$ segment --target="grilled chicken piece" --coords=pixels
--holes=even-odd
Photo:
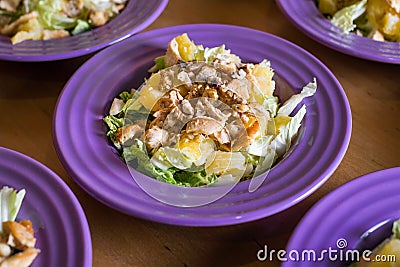
[[[195,107],[196,113],[196,117],[209,117],[219,121],[222,125],[224,125],[231,115],[231,109],[223,104],[222,103],[222,106],[220,101],[214,100],[207,98],[202,98],[196,103]]]
[[[5,259],[5,260],[0,263],[0,267],[26,267],[30,266],[33,261],[40,252],[40,250],[35,248],[28,248],[11,256]]]
[[[244,100],[248,100],[250,96],[249,97],[249,92],[251,88],[252,85],[250,81],[246,79],[238,80],[240,79],[234,79],[225,87],[237,95]]]
[[[178,63],[182,59],[179,52],[178,48],[178,44],[174,37],[170,42],[169,42],[165,57],[165,62],[168,67],[172,66]]]
[[[25,227],[27,231],[31,233],[33,235],[34,235],[34,231],[33,229],[32,222],[29,220],[23,220],[19,222],[19,223]]]
[[[171,109],[179,105],[183,98],[180,94],[180,92],[176,89],[172,89],[174,90],[171,90],[166,94],[159,99],[157,104],[159,109],[163,109],[167,108]]]
[[[102,26],[108,22],[109,18],[108,12],[104,11],[94,11],[90,13],[89,18],[89,23],[93,26],[97,27]]]
[[[185,124],[190,121],[193,117],[193,113],[188,113],[188,114],[184,112],[186,110],[185,105],[181,105],[172,109],[170,113],[167,116],[165,120],[163,125],[163,129],[164,129],[171,133],[171,132],[177,134],[181,131]]]
[[[0,9],[2,9],[15,13],[17,8],[21,1],[22,0],[0,0]]]
[[[188,91],[189,90],[186,96],[185,95],[185,99],[191,99],[201,97],[204,93],[209,87],[209,85],[199,84],[192,84],[192,86],[188,87]]]
[[[34,11],[35,12],[33,12],[23,15],[16,20],[10,24],[7,25],[0,29],[0,34],[7,35],[13,35],[18,32],[19,27],[23,24],[27,23],[30,20],[34,19],[38,17],[38,13]]]
[[[67,14],[69,17],[73,18],[79,16],[79,15],[83,9],[84,5],[84,4],[83,0],[65,0],[63,1],[62,2],[62,9],[66,15]]]
[[[186,122],[192,118],[194,113],[194,109],[189,101],[184,98],[177,107],[175,104],[166,105],[169,106],[157,111],[152,115],[156,118],[150,123],[149,128],[157,127],[162,128],[169,130],[174,127],[179,127],[183,126]]]
[[[232,74],[236,72],[237,71],[237,67],[235,63],[232,62],[219,59],[215,59],[217,60],[214,60],[214,66],[219,69],[229,74]]]
[[[180,71],[182,72],[179,72],[177,76],[178,80],[182,82],[184,85],[189,86],[192,84],[191,78],[190,77],[188,73],[184,71]]]
[[[43,40],[47,40],[61,38],[67,37],[69,36],[69,32],[65,30],[50,30],[45,29],[42,33],[42,38]]]
[[[218,121],[215,119],[208,117],[196,117],[186,124],[186,132],[189,133],[201,133],[207,135],[211,135],[217,132],[219,132],[223,129],[223,125]]]
[[[163,129],[158,127],[154,127],[145,131],[145,142],[148,150],[154,152],[166,142],[168,138],[168,132],[167,132]]]
[[[206,88],[206,89],[203,94],[202,96],[205,97],[217,100],[218,98],[218,91],[214,88]]]
[[[205,82],[213,84],[221,84],[221,78],[218,77],[218,74],[217,69],[208,65],[204,65],[196,76],[195,81],[196,82]]]
[[[182,101],[180,107],[182,112],[186,115],[191,116],[193,116],[195,111],[194,110],[193,105],[192,107],[192,103],[185,99],[183,100]]]
[[[120,143],[118,144],[123,144],[127,141],[131,139],[140,135],[143,131],[142,127],[138,126],[140,125],[133,124],[131,125],[124,126],[120,128],[119,128],[117,132],[115,133],[114,138],[115,142]]]
[[[34,238],[32,228],[31,226],[26,226],[17,222],[13,221],[7,221],[2,223],[3,229],[3,235],[7,237],[7,244],[19,250],[23,250],[27,248],[33,248],[36,242],[36,238]]]
[[[224,128],[220,131],[216,132],[211,136],[218,142],[222,145],[225,145],[230,143],[231,141],[229,134],[225,128]]]
[[[226,125],[226,129],[232,141],[231,142],[232,151],[240,151],[240,150],[249,146],[249,141],[250,141],[248,137],[247,132],[242,123],[233,123]]]
[[[170,112],[170,109],[162,109],[157,111],[152,115],[156,118],[150,123],[149,128],[157,127],[159,128],[163,128],[163,125],[166,118]]]

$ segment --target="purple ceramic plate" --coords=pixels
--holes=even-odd
[[[33,159],[20,153],[1,147],[0,148],[0,179],[1,187],[6,185],[14,188],[18,190],[25,188],[26,192],[17,220],[29,219],[32,223],[37,241],[36,245],[41,251],[31,266],[33,267],[46,266],[87,267],[92,267],[92,252],[90,232],[86,218],[79,202],[72,192],[62,180],[56,174],[40,163]]]
[[[364,37],[358,36],[354,34],[344,34],[341,29],[335,26],[319,12],[315,0],[276,0],[276,2],[283,13],[295,26],[311,38],[333,49],[349,55],[365,59],[387,63],[400,64],[400,43],[392,42],[380,42]]]
[[[331,255],[339,257],[335,260],[331,260],[327,254],[320,261],[306,260],[308,261],[296,260],[288,261],[283,264],[284,267],[301,266],[348,266],[347,260],[353,257],[346,251],[352,251],[359,248],[360,238],[367,233],[372,233],[386,224],[400,218],[400,211],[399,207],[400,199],[400,168],[392,168],[368,174],[349,182],[333,191],[316,204],[304,217],[296,228],[288,244],[286,251],[299,251],[312,250],[317,252],[317,258],[322,250],[328,250],[331,248],[338,251]],[[387,224],[388,231],[384,234],[380,236],[376,236],[374,242],[378,244],[383,241],[385,237],[390,236],[391,225]],[[362,253],[358,254],[362,259]],[[339,256],[342,252],[343,257]]]
[[[99,53],[85,63],[72,77],[63,90],[58,101],[54,117],[53,134],[56,149],[63,165],[80,186],[95,198],[107,205],[125,213],[142,218],[170,224],[202,226],[229,225],[259,219],[279,212],[297,203],[312,193],[328,179],[343,158],[349,142],[351,130],[351,117],[349,105],[344,91],[334,76],[320,61],[304,50],[293,44],[280,38],[263,32],[241,27],[215,24],[193,24],[176,26],[154,30],[136,35]],[[140,85],[148,75],[147,71],[153,64],[154,58],[165,53],[168,42],[176,36],[186,32],[197,43],[206,46],[217,46],[223,44],[246,62],[259,62],[266,58],[270,61],[276,73],[278,91],[298,91],[315,77],[320,85],[315,96],[304,101],[307,107],[307,114],[296,145],[294,145],[289,156],[283,160],[271,171],[261,187],[249,194],[249,181],[240,183],[224,197],[208,205],[194,208],[180,208],[159,202],[142,191],[134,181],[126,165],[114,152],[105,136],[105,130],[102,119],[107,112],[113,98],[121,92]],[[183,188],[148,178],[148,186],[163,188],[168,196],[185,195],[194,198],[200,198],[216,192],[211,188]]]
[[[12,45],[9,37],[0,35],[0,59],[12,61],[50,61],[76,57],[91,53],[118,42],[144,29],[148,26],[162,13],[169,0],[131,0],[127,5],[123,11],[106,25],[78,35],[65,38],[42,41],[28,41],[20,43],[16,45]]]

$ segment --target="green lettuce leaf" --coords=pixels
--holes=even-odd
[[[191,172],[181,171],[174,167],[170,167],[170,163],[166,160],[165,155],[155,153],[151,160],[146,152],[144,144],[140,139],[135,139],[135,144],[128,148],[124,148],[123,155],[126,162],[136,161],[136,170],[158,180],[172,184],[183,186],[196,186],[207,185],[216,181],[217,177],[215,174],[206,175],[205,169],[197,172]],[[163,166],[157,166],[161,162]],[[157,164],[153,164],[156,160]]]
[[[5,186],[0,191],[0,214],[1,218],[0,227],[0,233],[2,230],[2,222],[9,221],[14,221],[19,211],[24,197],[26,193],[24,189],[18,191],[12,188]]]
[[[137,165],[136,170],[142,173],[161,181],[173,184],[178,184],[174,178],[174,174],[177,170],[173,168],[163,170],[157,167],[151,162],[149,157],[145,150],[144,144],[140,139],[135,139],[135,144],[129,147],[124,147],[123,153],[123,157],[127,163],[132,162],[130,161],[136,160]]]
[[[176,172],[174,176],[179,185],[186,186],[195,187],[207,185],[214,183],[218,179],[216,175],[214,174],[207,175],[204,169],[203,171],[195,172]]]
[[[71,32],[72,35],[76,35],[87,31],[91,29],[91,28],[90,24],[86,21],[79,19],[78,19],[75,26]]]
[[[112,115],[111,115],[104,117],[103,120],[107,125],[109,129],[108,133],[107,131],[107,136],[111,136],[112,137],[117,131],[120,128],[124,125],[124,118],[118,118]]]
[[[62,10],[62,0],[40,0],[37,5],[37,9],[39,13],[39,19],[44,28],[49,29],[59,30],[61,29],[65,30],[72,29],[77,25],[77,19],[71,18],[61,12]]]
[[[133,98],[135,94],[133,93],[129,93],[131,92],[123,91],[125,92],[121,92],[119,95],[120,99],[125,103],[129,100]]]
[[[158,72],[158,71],[166,68],[167,67],[165,61],[165,55],[157,57],[156,57],[154,61],[155,63],[155,65],[149,69],[149,72],[154,73]]]
[[[392,231],[393,235],[392,238],[399,239],[400,239],[400,220],[398,220],[393,223]]]
[[[367,0],[362,0],[352,5],[345,7],[342,9],[336,12],[332,18],[331,21],[334,25],[342,29],[344,33],[348,33],[354,30],[357,26],[353,21],[360,17],[364,12],[365,14],[366,8]]]

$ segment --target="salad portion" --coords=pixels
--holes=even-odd
[[[14,45],[26,40],[45,40],[65,37],[79,34],[97,27],[102,26],[119,14],[126,4],[128,0],[0,0],[0,34],[10,36],[12,36],[11,41]]]
[[[5,186],[0,191],[0,214],[1,218],[0,231],[0,266],[17,267],[29,267],[41,250],[35,248],[36,239],[34,236],[34,232],[32,224],[29,220],[23,220],[19,222],[15,221],[25,195],[25,190],[23,189],[19,191],[9,187]]]
[[[342,29],[344,33],[353,33],[379,41],[387,41],[400,42],[400,2],[397,0],[318,0],[318,6],[319,10],[330,19],[332,23]]]
[[[301,92],[282,103],[274,93],[275,89],[274,72],[269,61],[265,60],[258,63],[243,63],[241,59],[223,45],[210,48],[195,44],[186,33],[176,37],[169,42],[166,54],[155,59],[155,65],[149,70],[153,75],[137,90],[133,89],[129,92],[123,92],[113,100],[109,113],[103,120],[107,125],[107,135],[118,150],[125,161],[139,171],[161,181],[182,186],[199,186],[229,184],[249,179],[266,171],[288,151],[299,130],[306,111],[305,104],[295,112],[294,111],[303,98],[314,95],[317,88],[316,79],[303,87]]]

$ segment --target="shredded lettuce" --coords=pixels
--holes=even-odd
[[[7,186],[4,186],[0,192],[0,214],[1,218],[0,227],[0,232],[2,232],[2,222],[10,221],[14,221],[19,211],[24,197],[26,193],[24,189],[18,191],[14,189]]]
[[[393,237],[393,238],[400,239],[400,220],[398,220],[394,222],[393,225],[392,229]]]
[[[248,151],[249,154],[257,156],[265,156],[267,152],[267,148],[269,147],[272,140],[274,136],[272,135],[267,135],[257,139],[249,146],[247,151]]]
[[[144,144],[140,139],[135,139],[135,144],[129,147],[124,147],[123,153],[123,157],[128,163],[136,159],[137,165],[136,170],[150,176],[162,181],[173,184],[178,184],[174,178],[174,174],[176,170],[171,168],[172,169],[163,170],[157,167],[151,163],[148,155],[145,150]]]
[[[278,107],[278,97],[274,96],[271,96],[263,95],[264,99],[263,104],[264,108],[270,113],[271,117],[275,117],[277,113]]]
[[[263,157],[261,157],[257,166],[254,173],[254,176],[257,176],[261,174],[272,167],[273,164],[276,160],[278,156],[276,153],[275,149],[272,147],[268,147],[265,152]]]
[[[181,185],[195,187],[212,184],[213,183],[217,181],[218,177],[214,174],[207,175],[204,169],[203,171],[195,172],[179,172],[175,173],[175,178],[177,182]]]
[[[214,174],[207,175],[204,169],[197,172],[190,172],[182,171],[170,165],[168,166],[169,162],[165,160],[165,155],[155,153],[151,160],[145,150],[144,144],[140,139],[135,139],[135,144],[129,147],[125,148],[124,147],[123,156],[126,162],[136,161],[137,166],[136,170],[152,177],[156,178],[158,180],[172,184],[183,186],[197,186],[206,185],[214,182],[217,180],[217,176]],[[159,166],[159,163],[166,164],[163,166]]]
[[[289,149],[291,145],[293,138],[296,136],[301,125],[301,122],[304,117],[306,113],[306,107],[304,104],[300,109],[295,116],[291,117],[287,116],[279,115],[274,119],[276,133],[277,133],[274,139],[271,143],[271,146],[274,147],[276,152],[279,157],[283,156]]]
[[[352,5],[345,7],[334,14],[334,15],[331,20],[332,23],[336,26],[342,29],[344,33],[348,33],[354,30],[357,26],[354,22],[354,20],[355,20],[361,16],[366,10],[367,0],[362,0]]]
[[[91,29],[91,28],[90,24],[86,21],[84,20],[78,19],[75,26],[71,32],[72,35],[76,35],[87,31]]]
[[[124,103],[125,103],[129,100],[133,98],[135,94],[125,91],[121,93],[120,92],[119,96]]]
[[[221,46],[211,48],[207,48],[209,47],[204,48],[204,55],[203,53],[204,58],[203,60],[208,63],[211,62],[213,62],[216,58],[226,56],[230,58],[233,62],[240,62],[240,58],[233,54],[230,53],[232,52],[228,49],[225,49],[225,45],[221,45]]]
[[[149,72],[154,73],[158,72],[158,71],[166,68],[165,55],[157,57],[154,59],[155,65],[149,69]]]
[[[107,125],[109,128],[108,133],[107,131],[107,136],[112,136],[117,132],[119,128],[123,127],[124,123],[124,118],[118,118],[112,115],[111,115],[104,117],[103,120]]]
[[[77,20],[69,17],[61,12],[62,10],[62,0],[40,0],[37,5],[37,9],[39,13],[39,19],[44,28],[49,29],[59,30],[64,29],[72,29],[77,25]]]
[[[315,77],[313,81],[304,86],[302,90],[299,94],[294,95],[287,100],[279,109],[277,115],[278,116],[289,116],[297,106],[303,99],[307,97],[312,96],[316,93],[317,87],[317,82]]]

